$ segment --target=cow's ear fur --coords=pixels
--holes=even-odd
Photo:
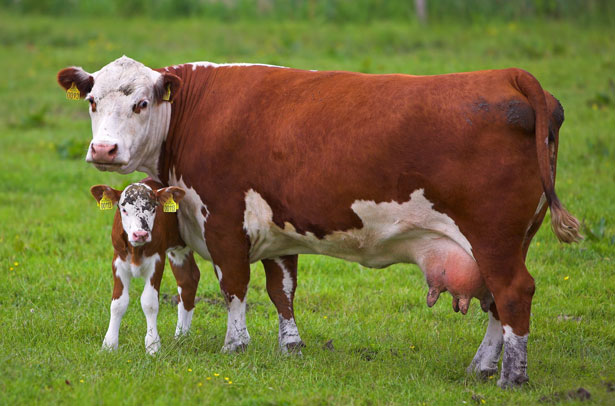
[[[185,191],[181,188],[173,186],[159,189],[155,192],[157,201],[163,204],[167,201],[170,196],[172,196],[174,201],[177,203],[185,196]]]
[[[157,81],[154,87],[154,96],[155,100],[159,103],[163,101],[167,101],[172,102],[181,88],[182,82],[181,78],[171,73],[163,72],[160,77]],[[168,92],[170,88],[169,100],[164,100],[164,99]]]
[[[94,84],[94,77],[80,67],[68,67],[58,72],[57,76],[57,80],[61,87],[68,91],[74,82],[80,93],[80,98],[84,98],[91,90]]]
[[[95,185],[90,188],[90,192],[99,204],[104,195],[112,201],[113,205],[117,204],[120,198],[122,192],[112,188],[106,185]]]

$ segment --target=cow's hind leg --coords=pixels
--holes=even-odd
[[[470,365],[467,369],[468,374],[475,374],[481,378],[487,378],[498,373],[498,364],[503,345],[503,336],[501,322],[500,322],[495,303],[492,303],[489,313],[489,322],[483,339]]]
[[[489,289],[493,295],[502,327],[504,348],[501,374],[498,383],[500,387],[505,388],[518,386],[528,381],[527,370],[527,345],[529,330],[531,303],[535,288],[534,281],[519,256],[514,259],[504,260],[479,262],[479,266],[487,266],[487,276],[486,281]]]
[[[195,305],[195,299],[200,277],[200,272],[193,255],[192,251],[187,247],[170,250],[168,254],[169,261],[178,286],[179,301],[178,306],[178,317],[175,334],[175,338],[187,334],[190,328]]]
[[[297,281],[297,264],[298,258],[296,255],[270,259],[262,260],[266,274],[267,291],[278,312],[279,320],[279,345],[283,353],[290,353],[301,354],[301,349],[304,345],[300,337],[294,318],[293,302]]]

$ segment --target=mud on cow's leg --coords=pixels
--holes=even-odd
[[[295,291],[297,284],[297,268],[298,256],[294,255],[271,259],[262,260],[266,274],[267,291],[278,312],[279,320],[279,342],[280,348],[283,353],[288,353],[301,354],[301,349],[304,345],[301,339],[295,322],[294,315],[293,303]]]
[[[195,299],[200,277],[200,271],[194,259],[193,252],[187,247],[173,250],[168,253],[169,261],[178,286],[179,301],[178,306],[178,318],[176,327],[175,338],[178,338],[183,335],[187,334],[190,328],[195,305]]]
[[[523,384],[529,380],[527,373],[527,346],[529,330],[531,303],[535,288],[534,280],[521,260],[498,264],[501,268],[499,272],[492,275],[487,282],[489,288],[493,293],[503,331],[503,341],[504,347],[501,374],[497,384],[503,388],[515,387]]]
[[[501,353],[503,345],[503,337],[502,328],[495,303],[492,303],[489,312],[489,322],[483,339],[471,363],[467,369],[467,373],[471,375],[475,374],[479,377],[484,379],[498,373],[498,363]]]

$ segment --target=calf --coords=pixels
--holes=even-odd
[[[112,350],[117,348],[120,323],[129,303],[129,284],[132,277],[143,277],[146,281],[141,298],[141,304],[147,320],[147,333],[145,337],[146,352],[154,354],[160,349],[160,340],[156,323],[159,305],[159,290],[165,264],[164,255],[168,255],[169,261],[178,285],[179,298],[178,311],[178,320],[175,334],[176,338],[188,332],[193,314],[195,297],[200,275],[191,250],[183,241],[179,235],[177,217],[175,213],[165,213],[161,203],[169,202],[170,197],[175,202],[180,201],[185,194],[183,189],[176,187],[164,187],[149,178],[140,183],[130,184],[123,192],[104,185],[93,186],[90,191],[102,209],[106,206],[118,205],[112,231],[112,241],[114,252],[112,265],[114,285],[110,311],[111,315],[108,329],[103,342],[103,348]]]

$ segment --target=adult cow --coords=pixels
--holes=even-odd
[[[58,72],[58,82],[67,90],[74,84],[90,103],[93,135],[86,160],[100,170],[127,173],[138,170],[169,185],[179,186],[188,191],[179,212],[182,238],[202,257],[212,260],[229,308],[227,333],[223,350],[232,351],[249,344],[245,310],[251,262],[264,261],[268,291],[280,315],[280,344],[284,350],[302,344],[292,314],[298,253],[326,254],[377,268],[400,262],[419,264],[430,286],[428,304],[432,306],[441,291],[451,291],[455,310],[466,311],[471,297],[478,297],[489,314],[489,327],[468,371],[484,375],[495,374],[503,343],[504,349],[500,386],[507,387],[527,382],[526,351],[534,282],[524,263],[529,244],[550,206],[554,233],[564,243],[579,240],[578,221],[563,208],[555,193],[554,182],[559,128],[563,120],[563,108],[532,75],[518,68],[435,76],[373,75],[344,72],[313,72],[264,65],[192,63],[153,70],[125,56],[90,74],[75,66]]]

